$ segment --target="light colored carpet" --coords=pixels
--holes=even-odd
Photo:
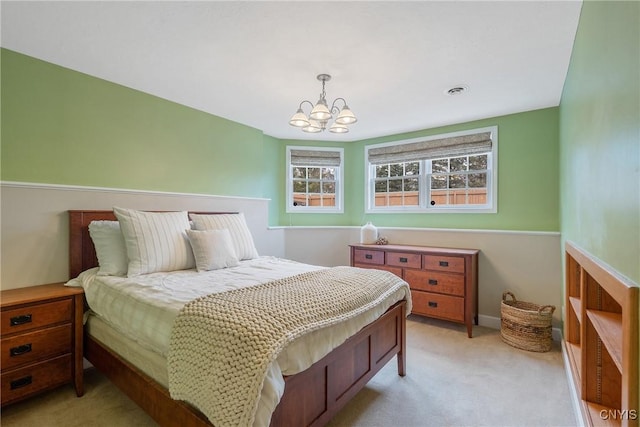
[[[408,350],[407,359],[407,377],[398,377],[395,358],[331,421],[330,427],[349,426],[383,427],[393,426],[576,426],[560,349],[556,342],[552,351],[547,353],[532,353],[510,347],[501,341],[499,331],[481,327],[474,327],[474,337],[468,340],[464,326],[411,316],[407,325]],[[85,396],[76,399],[72,386],[67,386],[3,409],[1,416],[2,426],[74,427],[87,426],[103,427],[136,426],[156,426],[150,418],[97,371],[90,369],[85,372]]]

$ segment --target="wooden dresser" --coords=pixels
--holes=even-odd
[[[2,291],[0,295],[1,323],[0,327],[1,343],[1,406],[12,403],[67,383],[73,383],[78,396],[83,395],[83,323],[83,289],[67,287],[60,283]]]
[[[394,273],[409,283],[411,290],[413,306],[412,313],[420,315],[462,323],[467,326],[468,337],[472,337],[472,323],[478,324],[477,293],[478,285],[478,250],[427,247],[423,246],[388,245],[363,245],[350,245],[352,266],[385,270]]]

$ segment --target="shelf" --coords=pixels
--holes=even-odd
[[[587,310],[587,316],[591,321],[598,335],[602,341],[619,371],[622,373],[622,315],[619,313],[613,313],[595,310]]]
[[[569,297],[569,300],[572,307],[575,315],[577,316],[578,320],[578,322],[581,317],[581,301],[579,297]]]
[[[570,361],[570,365],[572,369],[574,377],[578,383],[580,383],[581,371],[581,349],[580,345],[568,342],[565,342],[568,353],[568,356]]]
[[[588,427],[607,426],[640,427],[638,414],[640,365],[638,361],[640,357],[638,314],[640,287],[591,254],[567,241],[565,245],[565,347],[570,383],[581,402],[580,406],[582,419],[580,423]]]

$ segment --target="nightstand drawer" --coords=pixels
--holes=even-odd
[[[421,269],[421,255],[412,253],[391,252],[387,252],[387,256],[386,263],[388,265],[406,268],[410,268]]]
[[[384,257],[384,252],[382,251],[355,249],[354,252],[354,263],[360,263],[381,265],[385,264]]]
[[[464,275],[441,273],[433,271],[413,270],[407,270],[405,273],[405,279],[409,284],[412,289],[451,295],[464,296]]]
[[[413,304],[412,313],[426,315],[443,319],[459,321],[464,321],[464,298],[433,293],[420,291],[411,291]]]
[[[445,256],[429,255],[424,255],[424,268],[428,270],[434,270],[446,272],[465,273],[465,262],[464,258],[460,257]]]
[[[70,354],[23,368],[7,372],[2,374],[2,378],[1,401],[2,405],[35,393],[60,385],[70,382],[72,375],[72,358]]]
[[[73,302],[69,297],[63,300],[33,305],[2,311],[1,316],[1,331],[2,336],[33,329],[62,322],[71,321],[72,317]]]
[[[70,352],[72,340],[72,324],[68,324],[39,330],[1,339],[1,353],[2,372],[25,364],[66,353]]]

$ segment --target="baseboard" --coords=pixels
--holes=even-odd
[[[480,326],[484,326],[493,329],[501,330],[501,319],[498,317],[489,316],[485,315],[478,315],[478,322]],[[559,342],[562,341],[562,332],[560,328],[552,328],[552,339]]]

